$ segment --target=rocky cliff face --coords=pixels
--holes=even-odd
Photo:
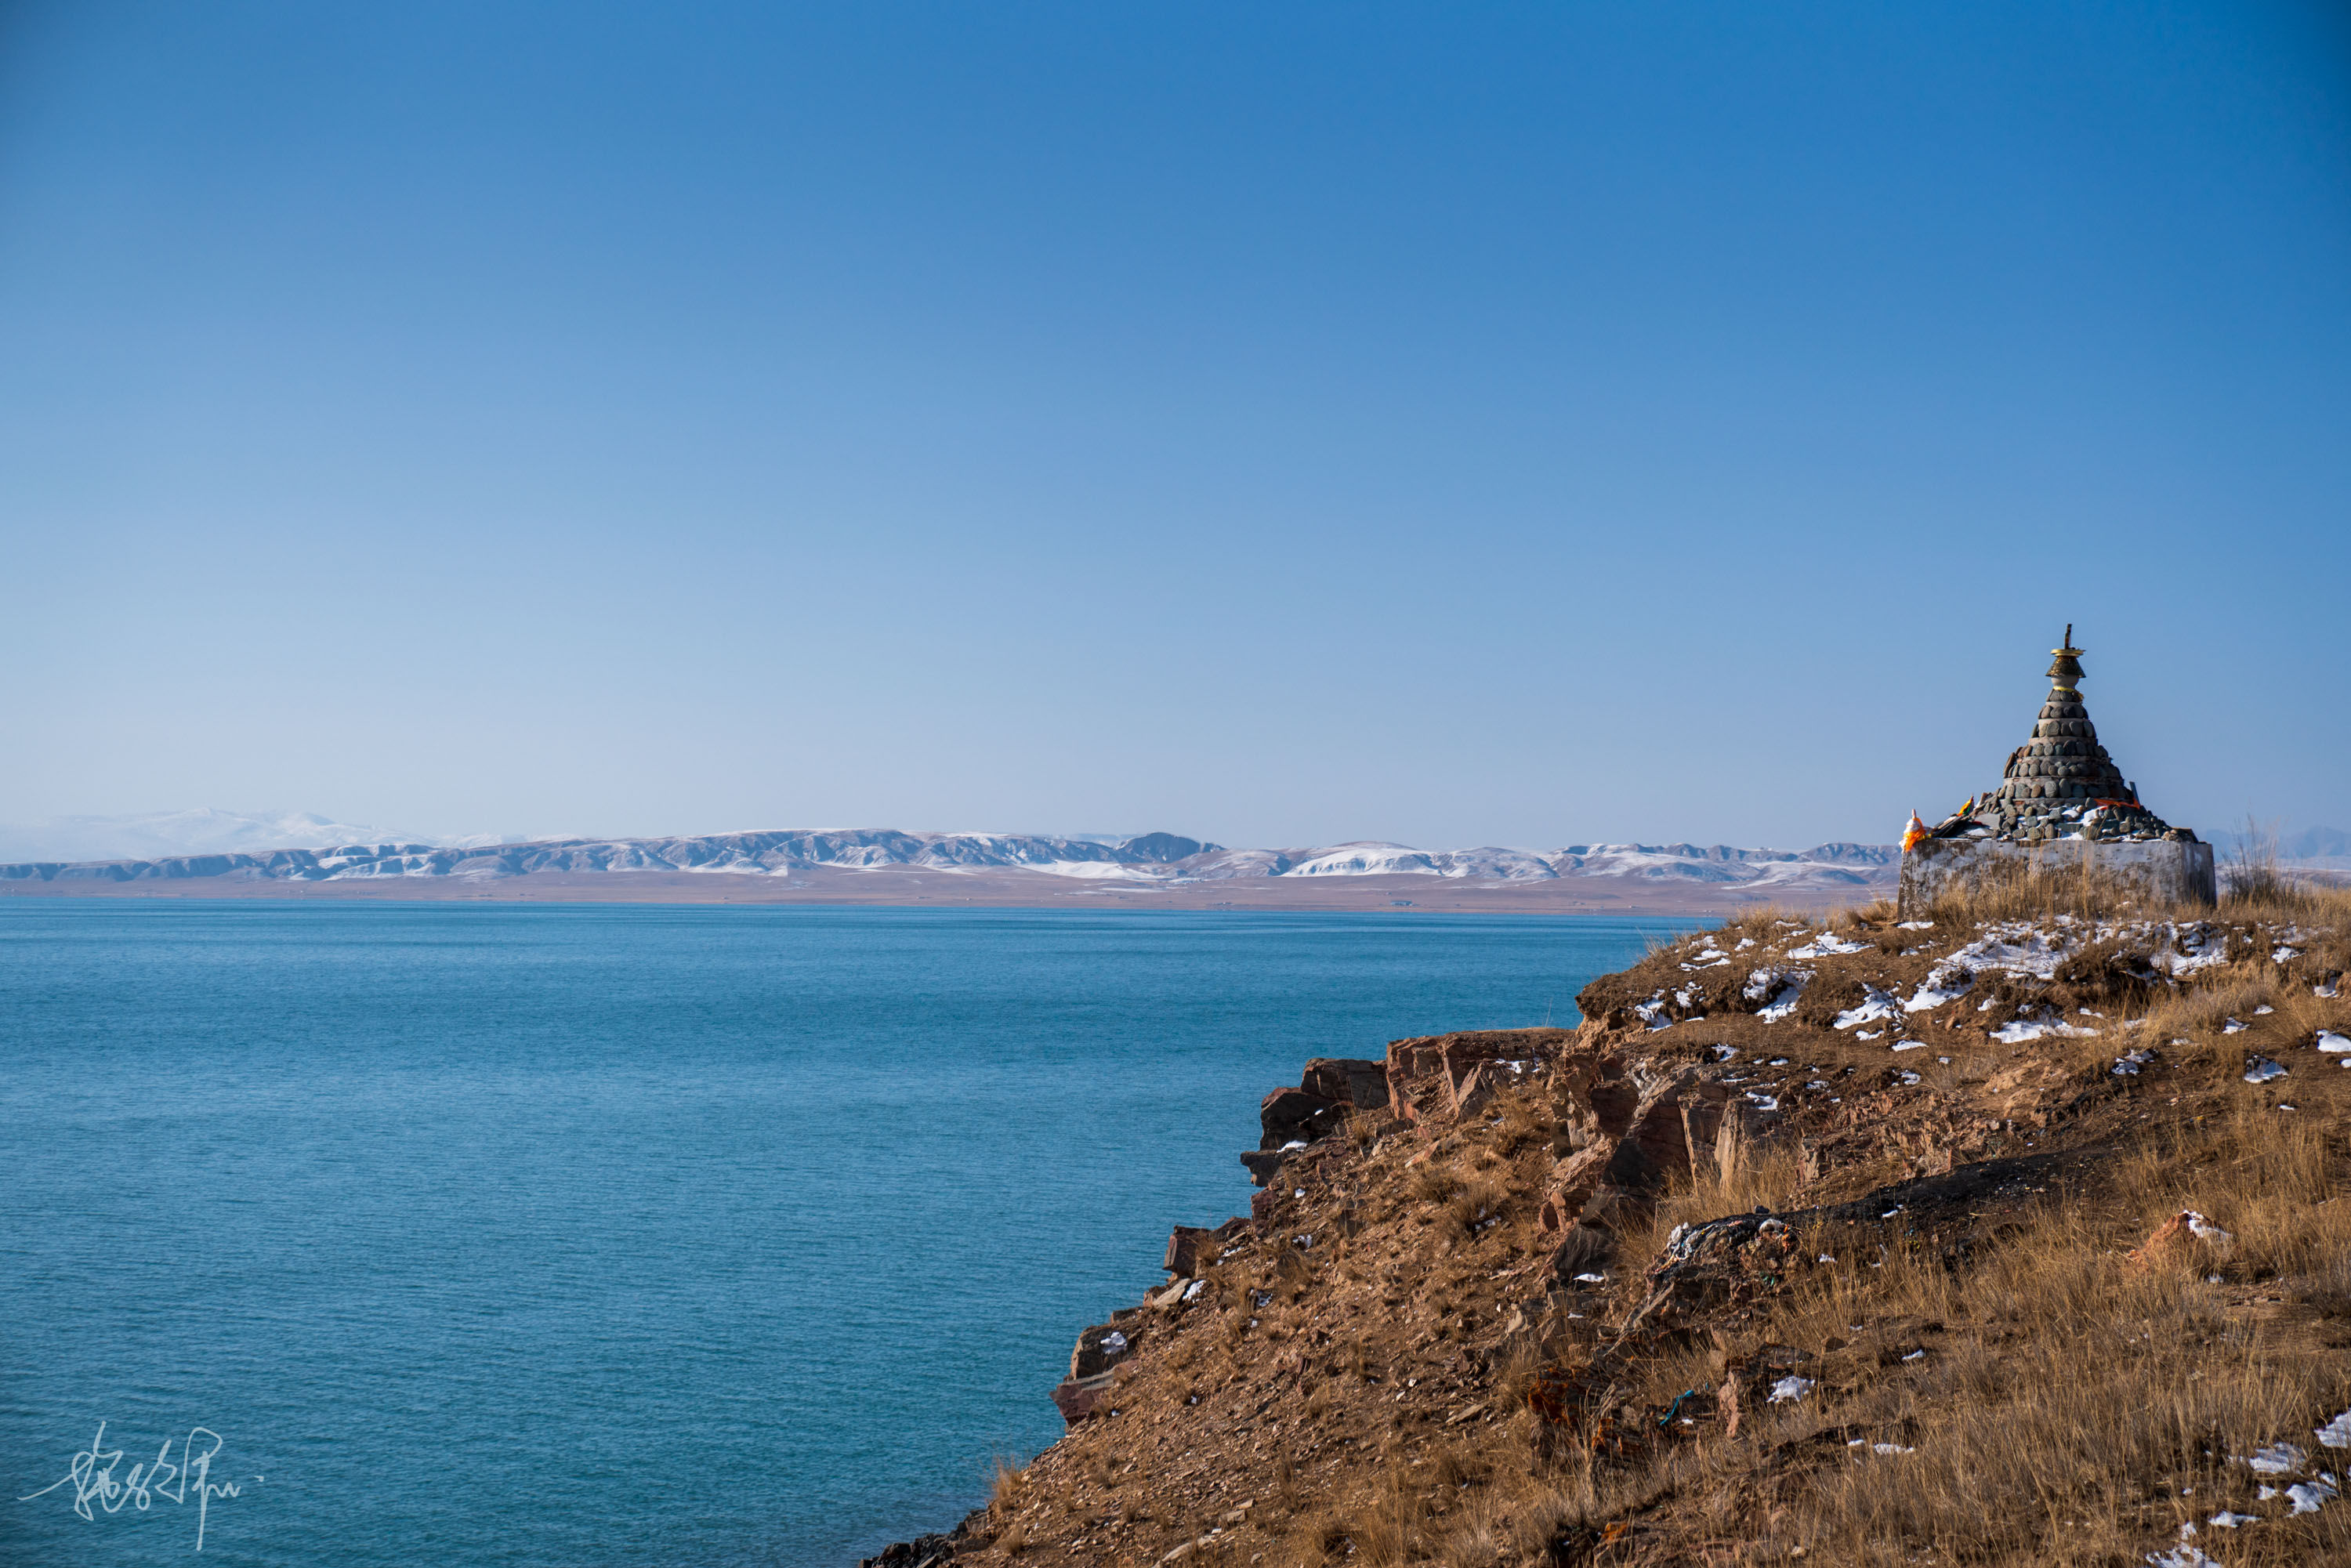
[[[1397,1040],[1380,1059],[1320,1059],[1262,1101],[1250,1215],[1171,1235],[1164,1288],[1081,1335],[1054,1397],[1069,1432],[954,1531],[892,1547],[869,1563],[1455,1564],[2042,1562],[2192,1563],[2182,1539],[2263,1562],[2351,1561],[2351,1505],[2334,1499],[2351,1452],[2351,899],[2292,914],[2194,921],[2051,918],[1942,929],[1846,916],[1834,926],[1762,915],[1681,941],[1585,989],[1583,1026]]]

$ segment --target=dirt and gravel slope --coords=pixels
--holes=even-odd
[[[1945,908],[1931,925],[1898,925],[1884,906],[1816,922],[1768,910],[1677,943],[1586,988],[1582,1028],[1398,1040],[1381,1061],[1322,1061],[1266,1101],[1260,1190],[1249,1223],[1174,1237],[1167,1288],[1081,1336],[1058,1397],[1071,1427],[955,1532],[892,1547],[883,1564],[1374,1563],[2351,1563],[2351,1500],[2335,1499],[2351,1449],[2351,906],[2316,894],[2177,915]]]

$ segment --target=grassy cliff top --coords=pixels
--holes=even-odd
[[[1583,1027],[1392,1049],[1385,1104],[1342,1108],[1335,1131],[1283,1160],[1246,1232],[1202,1247],[1168,1289],[1108,1324],[1125,1348],[1089,1363],[1102,1394],[1065,1438],[999,1485],[963,1529],[891,1561],[1064,1564],[1997,1563],[2351,1562],[2351,1500],[2333,1497],[2350,1459],[2351,1241],[2351,895],[2270,882],[2206,909],[2124,908],[2079,885],[2001,888],[1906,926],[1883,905],[1818,922],[1767,910],[1664,946],[1585,991]]]

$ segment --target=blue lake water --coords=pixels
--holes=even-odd
[[[52,1564],[844,1564],[895,1537],[949,1525],[981,1496],[993,1456],[1028,1457],[1060,1434],[1049,1396],[1078,1329],[1154,1287],[1167,1227],[1246,1213],[1258,1099],[1314,1055],[1376,1056],[1392,1037],[1574,1019],[1574,992],[1679,924],[1556,917],[16,900],[0,906],[0,1562]],[[199,1426],[217,1436],[203,1540],[197,1491],[92,1498],[84,1521],[67,1477],[78,1451],[118,1450],[117,1481]]]

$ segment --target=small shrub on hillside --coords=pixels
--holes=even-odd
[[[1510,1197],[1509,1187],[1489,1177],[1479,1177],[1456,1190],[1446,1204],[1450,1232],[1457,1240],[1472,1242],[1479,1239],[1489,1230],[1499,1226]]]
[[[1411,1192],[1415,1197],[1426,1204],[1441,1205],[1447,1202],[1460,1186],[1460,1178],[1450,1166],[1432,1157],[1416,1168],[1410,1184]]]

